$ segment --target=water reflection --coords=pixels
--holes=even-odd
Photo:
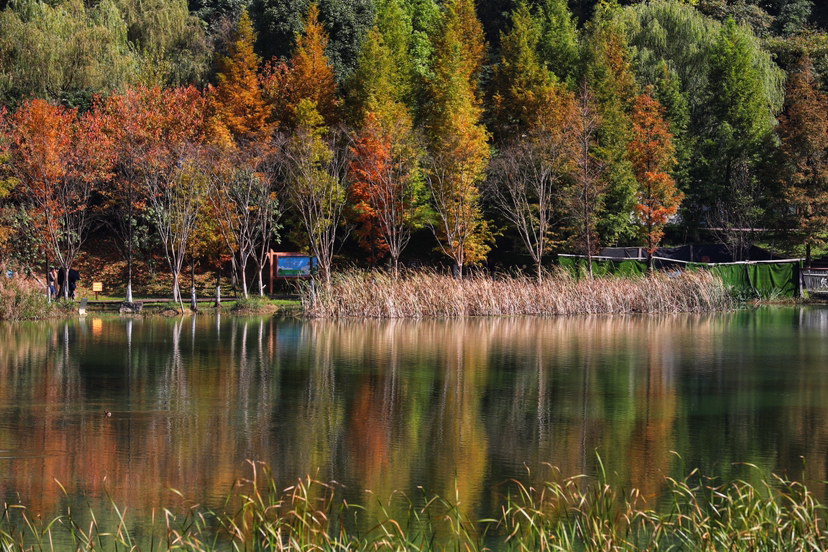
[[[613,479],[655,498],[663,491],[663,476],[681,477],[682,465],[726,477],[740,475],[739,461],[799,477],[806,457],[805,476],[812,482],[826,480],[828,348],[823,336],[828,323],[828,309],[789,308],[706,315],[608,317],[511,318],[409,321],[314,321],[206,316],[165,319],[88,319],[0,325],[0,495],[50,517],[74,501],[103,501],[107,493],[139,514],[176,501],[170,489],[217,509],[251,458],[268,462],[281,485],[307,474],[344,483],[350,496],[379,516],[379,506],[364,493],[368,488],[385,503],[396,489],[417,496],[418,489],[460,499],[470,516],[490,515],[496,499],[496,484],[513,476],[538,480],[548,476],[547,462],[566,475],[599,472],[599,457]],[[69,496],[63,496],[55,481],[65,485]]]

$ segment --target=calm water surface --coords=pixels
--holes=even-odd
[[[0,325],[0,499],[23,504],[46,519],[65,513],[66,506],[87,504],[102,512],[110,498],[136,519],[181,500],[169,489],[176,489],[189,501],[219,509],[236,480],[251,473],[246,459],[266,461],[283,487],[306,475],[342,483],[350,500],[371,503],[367,488],[384,501],[395,490],[455,497],[455,488],[470,517],[489,515],[496,501],[496,485],[512,476],[528,481],[550,477],[550,464],[565,476],[599,472],[599,456],[614,481],[641,489],[646,497],[657,497],[664,489],[664,476],[680,477],[695,466],[711,476],[745,477],[745,464],[807,480],[824,501],[828,467],[828,308],[766,308],[714,315],[478,319],[411,321],[303,321],[274,318],[201,317],[136,319],[100,318]]]

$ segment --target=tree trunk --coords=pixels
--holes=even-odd
[[[216,289],[215,294],[215,307],[220,307],[221,303],[220,279],[221,277],[221,267],[219,266],[217,273]]]
[[[195,312],[197,309],[196,284],[195,279],[195,263],[193,260],[191,267],[191,310]]]
[[[243,295],[246,300],[249,296],[248,293],[248,289],[246,277],[246,265],[241,263],[240,264],[241,282],[243,291]]]
[[[128,247],[127,270],[126,302],[133,303],[132,289],[131,285],[132,275],[133,249],[133,239],[132,216],[132,186],[130,181],[128,192],[128,218],[127,222],[128,226]]]
[[[173,301],[177,302],[181,302],[181,299],[179,283],[179,274],[177,271],[173,271]]]

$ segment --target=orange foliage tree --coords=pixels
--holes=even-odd
[[[393,116],[384,119],[374,112],[368,112],[362,130],[358,133],[351,149],[352,157],[350,162],[351,184],[350,191],[355,210],[358,214],[357,220],[361,225],[357,232],[372,250],[372,261],[384,252],[389,252],[395,277],[399,272],[399,258],[410,239],[412,230],[423,225],[426,212],[426,194],[419,163],[422,153],[411,121],[406,111],[402,108]]]
[[[430,101],[427,124],[430,141],[430,152],[428,180],[436,215],[434,231],[442,251],[453,261],[460,276],[465,265],[483,260],[488,252],[491,234],[481,211],[478,185],[483,180],[489,157],[488,135],[481,122],[482,108],[477,94],[478,80],[484,48],[482,28],[474,13],[474,6],[472,0],[455,0],[447,4],[440,32],[435,38],[435,52],[432,68],[433,74],[426,86]]]
[[[789,205],[796,237],[805,245],[806,267],[811,265],[811,246],[824,244],[828,238],[828,152],[828,97],[821,89],[809,57],[804,57],[795,71],[791,74],[787,87],[785,112],[780,118],[780,124],[777,131],[782,143],[780,149],[782,156],[785,181],[784,194]]]
[[[270,122],[271,110],[264,98],[258,73],[260,60],[253,50],[256,37],[248,13],[243,10],[235,31],[235,40],[230,44],[229,56],[221,58],[218,65],[217,86],[210,90],[209,97],[210,118],[208,122],[210,138],[214,143],[231,147],[235,142],[252,140],[261,142],[269,139],[274,125]]]
[[[31,205],[35,222],[48,252],[68,275],[95,219],[94,211],[90,204],[95,188],[111,179],[114,154],[112,138],[105,131],[107,118],[97,106],[81,116],[73,109],[53,105],[44,100],[36,99],[23,104],[12,119],[14,142],[12,149],[13,166],[20,183],[17,189],[20,198]],[[64,298],[68,298],[68,286],[63,286]]]
[[[162,137],[164,110],[164,96],[160,88],[135,87],[126,89],[122,94],[114,94],[107,98],[104,109],[109,116],[109,132],[115,144],[115,177],[107,191],[108,203],[115,221],[114,228],[126,250],[127,269],[126,302],[132,302],[132,285],[135,238],[135,218],[145,208],[142,163],[150,152],[157,150]]]
[[[210,182],[206,175],[201,151],[205,130],[205,99],[194,87],[169,89],[163,92],[162,126],[160,130],[161,139],[147,151],[141,161],[141,173],[143,177],[149,211],[157,234],[163,244],[166,261],[173,277],[173,298],[181,301],[179,279],[185,256],[191,249],[190,240],[195,230],[199,214],[206,203]]]
[[[316,111],[323,117],[325,124],[330,126],[338,122],[340,101],[337,95],[337,85],[331,62],[325,52],[328,42],[328,34],[319,19],[319,9],[315,2],[309,6],[304,23],[304,32],[296,36],[297,42],[296,47],[288,63],[273,61],[265,66],[261,78],[266,100],[272,105],[275,119],[285,125],[292,128],[298,124],[296,111],[301,100],[308,100],[316,104]]]
[[[669,172],[675,161],[672,137],[665,119],[665,111],[658,101],[652,97],[652,86],[637,97],[632,113],[633,139],[628,145],[628,150],[638,184],[638,201],[634,208],[647,243],[648,261],[649,271],[653,270],[653,255],[663,236],[663,230],[670,217],[675,214],[683,198],[683,193],[676,189],[675,183]]]

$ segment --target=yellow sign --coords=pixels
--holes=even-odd
[[[103,286],[102,282],[93,282],[92,287],[92,291],[95,292],[102,292],[103,290]]]

